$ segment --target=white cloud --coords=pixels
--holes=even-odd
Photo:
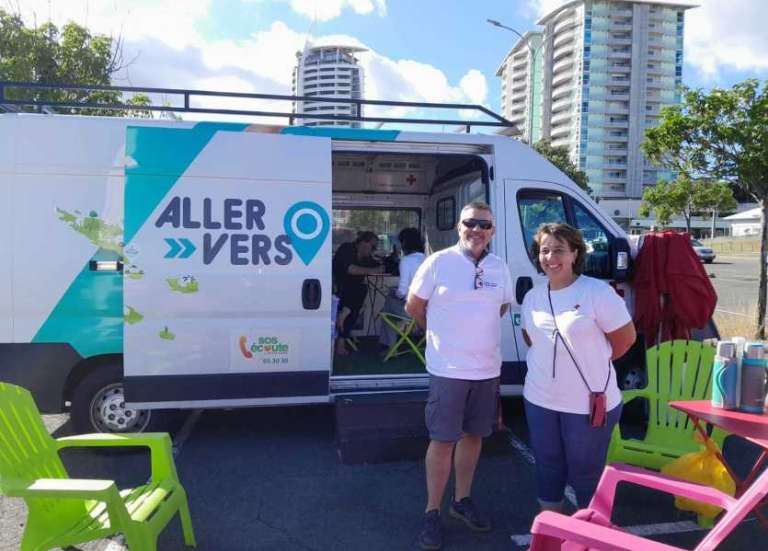
[[[109,0],[74,1],[69,0],[24,0],[20,5],[21,14],[28,25],[49,20],[60,26],[69,21],[74,21],[89,28],[92,32],[134,40],[145,38],[157,38],[175,48],[180,49],[193,44],[199,44],[202,40],[196,29],[196,23],[205,18],[209,11],[211,0],[184,0],[183,10],[175,0],[132,0],[128,2]]]
[[[488,89],[486,78],[478,69],[472,69],[466,73],[460,82],[460,87],[470,102],[477,104],[482,104],[486,101]]]
[[[768,34],[765,29],[765,23],[768,18],[768,3],[763,0],[701,0],[701,6],[686,11],[684,57],[686,62],[692,65],[708,77],[715,76],[720,69],[729,68],[745,71],[764,70],[768,69]]]
[[[364,43],[355,37],[341,34],[335,34],[333,35],[325,35],[317,37],[309,37],[311,46],[336,45],[340,45],[356,47],[365,49],[369,49]]]
[[[186,0],[184,10],[179,10],[175,0],[133,0],[129,3],[116,0],[51,1],[49,10],[48,0],[26,0],[22,14],[29,25],[34,17],[38,22],[50,19],[59,26],[70,20],[87,25],[92,32],[122,37],[124,59],[134,61],[114,78],[116,83],[140,86],[278,94],[290,94],[292,75],[297,53],[308,41],[313,44],[340,44],[368,48],[356,37],[344,35],[311,36],[294,30],[280,20],[244,39],[208,40],[198,32],[199,23],[209,16],[211,0]],[[393,59],[369,49],[357,55],[364,72],[365,98],[370,99],[446,103],[485,103],[488,89],[484,75],[476,69],[469,69],[457,83],[451,82],[443,71],[436,67],[413,59]],[[290,112],[290,105],[258,101],[206,99],[204,106],[222,108],[242,108]],[[360,14],[374,9],[383,14],[386,8],[384,0],[324,0],[318,3],[351,7]],[[365,107],[365,115],[395,117],[423,114],[415,108]],[[446,111],[437,111],[426,116],[444,118],[456,118]],[[166,102],[165,98],[153,98],[158,103]]]
[[[433,66],[413,60],[394,60],[373,52],[359,54],[360,64],[365,70],[365,96],[370,99],[382,99],[394,101],[429,103],[484,103],[487,92],[484,76],[477,70],[470,70],[457,86],[452,85],[442,71]],[[428,110],[412,107],[391,107],[367,106],[363,109],[366,116],[400,117],[416,117],[436,119],[457,119],[455,110],[433,109]],[[474,111],[468,110],[457,113],[459,119],[476,119],[480,116]]]
[[[568,1],[569,0],[526,0],[525,4],[523,4],[523,11],[528,14],[528,15],[537,19],[545,15]]]
[[[290,29],[283,22],[277,21],[266,31],[255,33],[247,40],[241,41],[226,40],[207,43],[201,50],[203,61],[207,67],[220,70],[229,67],[236,67],[244,71],[250,71],[262,77],[273,81],[284,90],[289,92],[292,78],[292,69],[296,62],[296,52],[302,49],[308,36]]]
[[[376,10],[379,16],[384,16],[386,13],[386,0],[290,0],[290,7],[297,13],[314,20],[321,22],[328,21],[340,16],[344,8],[350,8],[356,13],[360,15],[367,15]]]

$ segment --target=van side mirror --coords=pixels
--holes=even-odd
[[[611,243],[609,247],[610,257],[611,279],[620,282],[626,281],[630,275],[631,265],[631,250],[627,239],[623,238],[615,238]]]

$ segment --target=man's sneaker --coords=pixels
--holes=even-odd
[[[422,529],[419,535],[418,541],[420,548],[427,550],[439,550],[442,546],[443,540],[442,527],[439,510],[434,509],[425,513]]]
[[[454,518],[463,521],[471,530],[479,532],[487,532],[492,529],[492,525],[489,519],[478,510],[470,497],[466,497],[457,502],[452,501],[449,511],[450,516]]]

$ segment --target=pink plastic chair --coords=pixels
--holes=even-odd
[[[606,466],[596,492],[588,508],[569,516],[551,512],[542,512],[535,518],[531,531],[533,537],[529,551],[579,551],[594,550],[617,551],[682,551],[678,548],[628,533],[610,523],[616,487],[619,482],[627,482],[719,506],[725,510],[719,520],[696,547],[694,551],[710,551],[715,549],[755,507],[761,503],[768,493],[768,469],[761,474],[743,495],[737,499],[710,487],[680,480],[647,470],[620,464]]]

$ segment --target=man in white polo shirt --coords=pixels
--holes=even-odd
[[[504,261],[486,250],[495,231],[491,209],[486,203],[472,202],[462,209],[458,226],[459,242],[454,246],[430,255],[419,268],[409,289],[406,310],[427,332],[426,364],[430,377],[430,392],[424,416],[431,440],[426,456],[426,470],[428,501],[419,543],[423,549],[440,549],[443,541],[440,508],[453,461],[455,472],[455,490],[449,513],[476,531],[490,531],[491,522],[478,511],[470,497],[472,483],[482,444],[482,438],[491,434],[496,412],[501,360],[501,318],[514,298],[510,271]]]

